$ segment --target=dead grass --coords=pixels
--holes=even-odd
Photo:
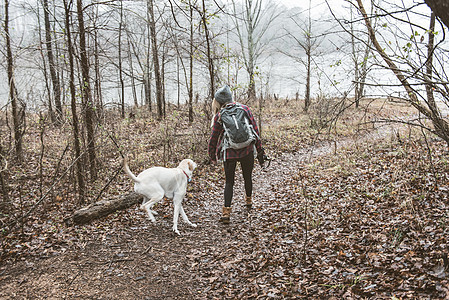
[[[108,111],[102,123],[96,127],[96,144],[98,164],[98,178],[93,181],[86,172],[87,192],[87,203],[121,194],[130,189],[131,183],[121,170],[122,154],[128,157],[131,170],[137,173],[144,169],[155,165],[173,167],[182,159],[188,157],[198,162],[200,166],[208,162],[207,144],[210,133],[209,121],[202,104],[195,108],[195,120],[191,125],[188,121],[188,116],[184,109],[170,106],[165,119],[160,121],[154,115],[144,109],[134,109],[135,117],[121,119],[117,111]],[[70,119],[61,127],[54,127],[37,116],[29,116],[27,131],[24,137],[25,155],[25,164],[14,164],[9,154],[10,165],[5,174],[7,178],[12,209],[6,214],[0,215],[0,223],[3,228],[36,206],[32,215],[42,215],[44,219],[67,217],[76,208],[82,206],[77,199],[75,174],[72,167],[74,154],[72,148]],[[302,101],[266,101],[262,114],[262,133],[263,145],[271,156],[284,152],[294,152],[306,147],[314,146],[326,140],[333,140],[358,134],[362,129],[367,130],[372,126],[369,122],[383,116],[406,114],[410,112],[410,108],[403,106],[399,107],[383,99],[369,100],[363,101],[359,109],[351,107],[341,114],[330,127],[320,128],[310,126],[313,107],[308,115],[303,112]],[[257,104],[249,104],[257,120],[261,117]],[[2,138],[2,149],[11,149],[11,140]],[[82,161],[87,168],[87,160]],[[3,115],[1,124],[5,124]],[[43,199],[42,204],[35,204]],[[87,142],[82,140],[83,146]],[[6,137],[5,131],[1,134]]]
[[[352,137],[373,129],[377,120],[393,116],[398,117],[402,116],[405,117],[413,113],[413,109],[409,105],[394,103],[386,99],[367,99],[362,101],[359,108],[352,106],[346,109],[336,117],[335,114],[327,116],[330,121],[327,126],[315,126],[316,112],[319,108],[312,106],[308,114],[303,111],[303,101],[282,101],[279,103],[268,102],[262,113],[262,137],[265,142],[266,148],[276,153],[287,152],[294,152],[304,148],[318,145],[325,141],[331,141],[348,137]],[[255,113],[258,117],[258,109],[256,106]]]

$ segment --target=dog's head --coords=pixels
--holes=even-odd
[[[197,166],[197,165],[193,160],[189,159],[185,159],[181,161],[179,165],[179,168],[183,169],[185,171],[189,171],[187,172],[192,173],[195,169]]]

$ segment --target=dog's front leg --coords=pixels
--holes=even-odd
[[[174,206],[173,225],[173,231],[179,235],[180,235],[180,233],[177,227],[178,223],[179,215],[182,209],[182,202],[184,195],[185,194],[175,194],[173,200]]]
[[[186,214],[182,205],[182,204],[181,202],[180,209],[181,215],[184,221],[188,224],[193,227],[197,227],[197,225],[189,221],[189,220]]]
[[[181,206],[180,205],[175,203],[174,205],[174,209],[173,226],[173,231],[179,235],[180,235],[180,233],[178,229],[177,230],[177,226],[180,210]]]

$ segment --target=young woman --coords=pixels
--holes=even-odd
[[[232,94],[229,86],[225,85],[216,92],[214,96],[214,105],[220,108],[219,112],[215,114],[213,121],[212,130],[208,148],[210,158],[213,164],[219,160],[223,161],[226,181],[224,191],[224,200],[223,213],[220,221],[226,224],[230,223],[231,204],[233,193],[236,166],[238,161],[240,163],[244,179],[245,195],[246,193],[245,201],[247,209],[252,207],[252,172],[254,165],[255,150],[257,153],[257,158],[260,164],[263,164],[264,155],[264,151],[261,145],[258,128],[255,120],[248,106],[233,102],[232,98]],[[255,133],[256,137],[255,141],[249,145],[242,148],[235,149],[231,147],[223,149],[224,128],[220,113],[227,109],[231,109],[237,105],[246,112],[246,116]],[[240,126],[239,130],[246,130]]]

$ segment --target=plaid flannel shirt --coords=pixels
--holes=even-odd
[[[219,159],[223,159],[223,157],[220,157],[221,153],[221,147],[218,147],[222,142],[224,130],[223,126],[220,120],[220,113],[217,113],[214,118],[214,121],[208,147],[209,156],[213,162]],[[242,158],[252,153],[253,153],[254,145],[252,144],[247,147],[240,149],[236,149],[228,148],[226,151],[226,160],[233,159],[237,159]],[[246,112],[248,116],[249,120],[253,127],[258,136],[259,132],[257,124],[248,106],[241,104],[239,104]],[[255,145],[258,154],[262,150],[261,143],[260,139],[256,139]],[[227,105],[234,105],[237,103],[233,103]]]

